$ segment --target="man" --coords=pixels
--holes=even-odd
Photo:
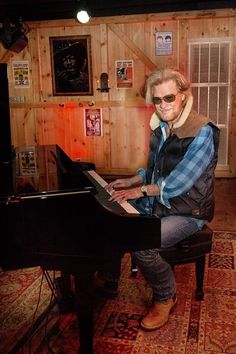
[[[164,43],[163,36],[162,35],[158,35],[157,38],[157,42],[158,46],[161,46],[162,47]]]
[[[136,176],[124,179],[118,179],[108,185],[107,189],[113,192],[110,200],[122,203],[127,200],[131,200],[134,205],[141,211],[161,218],[161,247],[169,247],[173,245],[201,229],[206,221],[210,221],[213,217],[214,205],[213,191],[214,187],[214,172],[217,161],[217,152],[219,136],[219,129],[205,117],[192,110],[193,99],[190,88],[190,84],[180,72],[170,69],[156,71],[149,76],[146,83],[146,102],[154,104],[156,110],[151,119],[150,124],[152,130],[147,168],[138,170]],[[153,292],[153,304],[141,323],[141,327],[146,330],[155,330],[167,323],[170,312],[177,302],[175,278],[170,265],[161,257],[156,249],[135,252],[134,257],[136,262]]]
[[[165,38],[165,43],[171,43],[171,36],[170,35],[166,35]]]
[[[82,42],[72,42],[64,41],[62,48],[60,48],[56,51],[54,56],[56,73],[55,71],[55,87],[57,93],[85,93],[89,91],[89,81],[87,59],[87,55],[86,50]]]

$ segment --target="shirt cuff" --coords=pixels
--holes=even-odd
[[[171,206],[168,199],[165,195],[164,190],[165,184],[166,186],[164,177],[160,177],[157,182],[157,184],[159,188],[160,194],[159,198],[159,202],[169,209],[171,209]]]
[[[146,185],[147,184],[146,173],[146,169],[142,168],[139,168],[136,173],[137,173],[137,175],[141,176],[144,184]]]

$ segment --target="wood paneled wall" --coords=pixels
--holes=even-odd
[[[14,146],[29,146],[37,144],[58,144],[74,159],[79,158],[83,161],[95,162],[99,173],[108,174],[133,174],[137,168],[146,164],[149,140],[149,121],[153,108],[146,106],[144,100],[141,96],[140,91],[147,75],[156,68],[171,67],[177,67],[187,74],[187,40],[198,38],[207,38],[230,37],[233,41],[233,70],[232,105],[230,121],[229,158],[229,171],[217,171],[218,176],[236,176],[236,155],[234,149],[236,145],[236,11],[232,9],[201,11],[110,17],[95,18],[87,25],[81,25],[75,20],[29,22],[30,31],[27,35],[29,42],[27,47],[18,54],[7,50],[0,44],[0,62],[8,62],[9,90],[11,96],[23,96],[26,100],[22,103],[10,103],[11,115],[12,141]],[[50,57],[49,36],[70,36],[72,35],[91,35],[93,85],[94,89],[94,96],[52,96],[52,75]],[[103,118],[103,137],[84,136],[84,107],[101,107]],[[132,89],[117,89],[115,77],[115,60],[132,59],[134,63],[134,85]],[[12,60],[29,60],[31,81],[30,88],[19,89],[14,87],[12,71]],[[173,53],[169,56],[155,56],[155,35],[156,31],[173,31]],[[102,93],[97,90],[97,82],[102,72],[108,72],[110,93]]]

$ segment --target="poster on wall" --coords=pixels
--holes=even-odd
[[[102,113],[101,108],[85,108],[84,113],[84,122],[85,132],[85,136],[101,136],[103,135],[102,124]]]
[[[132,88],[133,86],[133,60],[118,60],[115,62],[116,78],[116,84],[117,88]]]
[[[14,87],[17,88],[28,88],[30,87],[29,74],[29,62],[26,60],[22,61],[13,61],[12,64],[13,73]]]
[[[53,94],[54,96],[65,95],[93,95],[92,80],[91,49],[91,39],[90,35],[83,35],[85,36],[49,37],[50,45],[52,74]]]
[[[156,32],[156,38],[155,36],[156,44],[156,56],[167,55],[172,55],[172,32]]]

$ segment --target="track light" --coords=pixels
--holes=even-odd
[[[28,39],[26,35],[29,31],[29,27],[23,22],[21,18],[20,18],[16,21],[13,23],[8,17],[4,17],[3,24],[1,29],[0,30],[0,40],[5,48],[15,52],[18,53],[24,49],[27,45],[28,43]]]
[[[88,5],[87,7],[86,1],[80,0],[79,3],[79,7],[76,16],[78,21],[83,24],[88,23],[91,17],[88,10]]]

